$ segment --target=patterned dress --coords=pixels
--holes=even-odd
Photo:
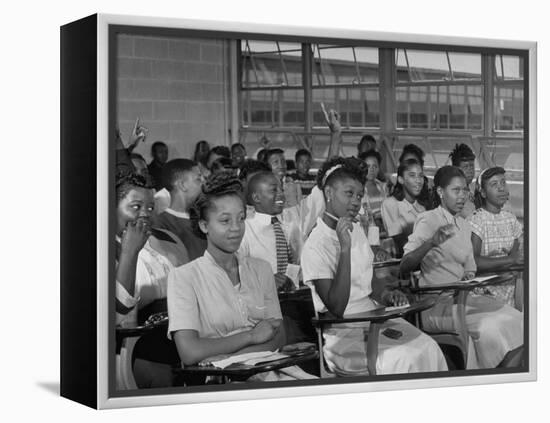
[[[502,210],[496,214],[490,212],[482,208],[478,208],[468,219],[473,233],[477,235],[482,241],[481,252],[481,256],[488,257],[503,257],[508,255],[515,241],[520,239],[523,232],[523,229],[521,224],[513,213]],[[490,287],[486,288],[485,293],[490,296],[503,303],[515,306],[515,288],[517,281],[513,281],[504,285]]]

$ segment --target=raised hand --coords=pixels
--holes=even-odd
[[[341,130],[340,116],[338,112],[332,109],[331,109],[327,112],[323,102],[321,102],[321,108],[326,122],[331,132],[340,132]]]
[[[442,226],[436,231],[431,240],[434,245],[434,246],[438,246],[450,238],[455,235],[456,231],[455,230],[455,226],[452,224],[448,224]]]
[[[146,127],[140,125],[140,121],[139,117],[136,119],[134,127],[130,136],[130,145],[135,147],[138,143],[142,141],[145,142],[147,136],[148,130]]]

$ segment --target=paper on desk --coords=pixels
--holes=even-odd
[[[276,352],[268,351],[263,351],[259,352],[254,352],[236,355],[221,360],[210,362],[213,366],[223,369],[227,367],[232,364],[236,363],[248,365],[252,366],[260,362],[268,361],[272,361],[288,357],[288,355]]]
[[[498,277],[498,275],[489,275],[491,276],[480,277],[476,277],[473,279],[466,281],[467,282],[481,282],[492,279]]]
[[[387,312],[391,312],[392,311],[404,309],[410,307],[410,304],[404,304],[406,305],[397,306],[393,306],[385,307],[385,311]]]

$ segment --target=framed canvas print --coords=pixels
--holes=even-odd
[[[509,382],[530,381],[536,379],[536,275],[535,270],[536,204],[536,43],[530,42],[411,35],[97,14],[61,27],[62,168],[61,395],[92,407],[105,408]]]

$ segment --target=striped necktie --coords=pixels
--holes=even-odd
[[[276,244],[277,271],[276,273],[285,274],[287,269],[288,264],[291,258],[291,256],[287,241],[280,222],[277,217],[273,216],[271,222],[275,234]]]

